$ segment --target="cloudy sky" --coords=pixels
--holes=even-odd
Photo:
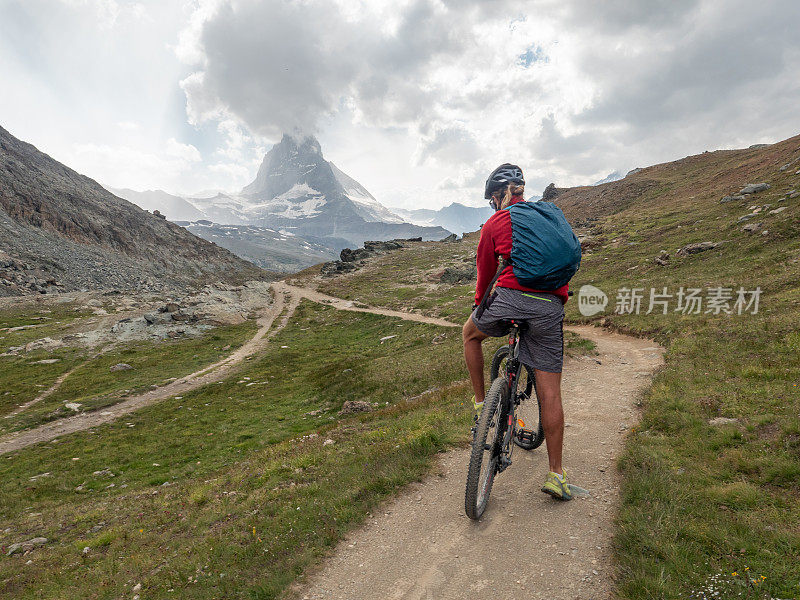
[[[609,174],[713,149],[772,142],[800,133],[800,3],[796,0],[606,0],[531,0],[19,0],[0,0],[0,125],[72,167],[108,185],[186,194],[206,189],[238,190],[253,178],[264,152],[286,131],[317,135],[327,156],[388,206],[440,206],[453,201],[482,205],[482,183],[489,171],[503,161],[522,165],[530,192],[539,192],[552,180],[560,186],[593,183]]]

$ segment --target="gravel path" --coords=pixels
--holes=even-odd
[[[514,599],[546,598],[556,600],[611,598],[610,544],[619,497],[619,476],[614,468],[626,431],[637,422],[636,400],[662,362],[663,349],[652,342],[612,333],[592,327],[570,327],[572,331],[597,343],[598,356],[569,360],[564,371],[564,402],[567,426],[565,436],[565,462],[573,483],[589,490],[592,496],[562,503],[538,491],[548,470],[545,447],[529,452],[516,449],[511,467],[496,479],[486,513],[479,522],[472,522],[464,515],[464,491],[469,451],[459,450],[442,455],[437,474],[405,490],[398,498],[385,504],[367,525],[344,540],[319,571],[293,590],[294,597],[307,600],[416,600],[420,599],[461,600],[483,597]]]

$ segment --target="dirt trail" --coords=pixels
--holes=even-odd
[[[468,452],[464,449],[445,454],[439,463],[439,474],[411,487],[396,499],[383,506],[369,523],[340,544],[332,558],[304,585],[294,589],[295,597],[310,600],[358,599],[365,600],[470,599],[487,595],[507,600],[545,597],[551,599],[597,599],[610,597],[611,575],[609,546],[619,499],[619,477],[614,467],[626,432],[637,420],[635,401],[662,360],[663,349],[652,342],[607,332],[593,327],[572,327],[574,332],[597,343],[598,356],[569,360],[564,372],[565,440],[565,462],[571,482],[589,490],[592,496],[561,503],[538,491],[548,470],[544,447],[528,453],[516,448],[511,468],[496,478],[487,510],[480,522],[472,522],[464,515],[464,497]]]
[[[24,448],[28,446],[113,421],[122,416],[170,397],[182,394],[206,384],[217,381],[227,376],[232,369],[246,358],[256,353],[279,331],[284,328],[303,298],[341,310],[378,314],[418,322],[449,327],[460,326],[447,321],[417,314],[370,307],[322,294],[313,290],[292,286],[277,280],[270,285],[274,293],[274,302],[266,308],[263,316],[258,319],[259,330],[250,340],[231,354],[215,363],[164,386],[127,399],[103,410],[84,413],[64,418],[30,429],[0,437],[0,455]],[[23,408],[30,406],[54,392],[69,375],[71,371],[58,378],[52,387]],[[273,327],[274,320],[283,312],[285,307],[286,311],[278,326]],[[15,414],[23,411],[21,406]]]
[[[263,315],[257,321],[259,328],[255,335],[242,346],[229,355],[215,363],[162,387],[129,398],[117,404],[98,411],[88,412],[65,418],[28,430],[13,433],[0,438],[0,455],[55,438],[110,422],[126,414],[176,395],[180,395],[203,385],[217,381],[228,375],[232,369],[246,358],[256,353],[279,331],[284,328],[299,303],[299,297],[276,291],[273,302],[265,308]],[[279,324],[273,328],[274,321],[282,312],[287,309]],[[66,378],[70,373],[66,373],[61,379]]]
[[[281,281],[273,283],[273,288],[277,290],[286,291],[290,293],[315,302],[328,305],[340,310],[344,310],[382,315],[417,322],[448,327],[461,327],[461,325],[437,318],[424,316],[416,313],[406,312],[367,306],[363,304],[326,295],[309,288],[293,286]]]

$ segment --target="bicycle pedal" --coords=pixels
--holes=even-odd
[[[518,429],[516,433],[516,437],[523,442],[532,443],[534,440],[534,431],[527,429]]]

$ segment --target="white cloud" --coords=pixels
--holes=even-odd
[[[490,170],[505,160],[523,165],[532,194],[554,179],[559,186],[593,182],[611,172],[673,159],[707,149],[781,139],[797,133],[796,103],[800,93],[800,4],[794,0],[656,0],[636,3],[625,0],[492,0],[186,0],[179,2],[100,0],[8,0],[0,4],[0,80],[14,82],[15,94],[0,94],[0,113],[7,129],[103,182],[137,188],[168,187],[174,191],[205,187],[236,189],[253,177],[266,147],[286,130],[315,131],[327,156],[389,205],[438,205],[456,201],[483,204],[482,183]]]

